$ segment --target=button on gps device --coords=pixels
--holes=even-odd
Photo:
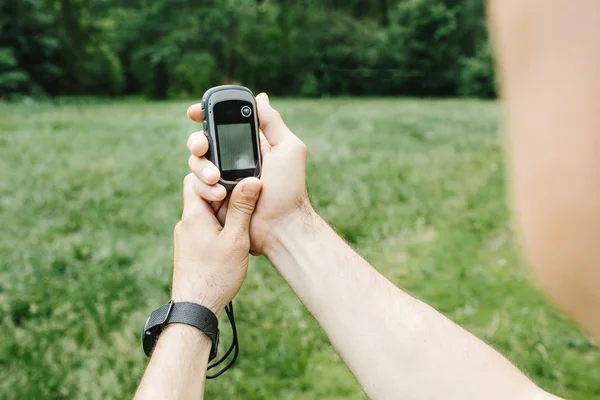
[[[244,106],[241,108],[241,112],[242,116],[247,117],[249,117],[250,116],[252,112],[250,107],[246,106]]]

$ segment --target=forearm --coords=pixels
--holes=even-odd
[[[211,347],[211,341],[206,335],[196,328],[183,324],[172,324],[167,326],[160,336],[135,397],[136,400],[159,399],[202,399],[209,355]]]
[[[401,291],[373,268],[340,239],[334,231],[317,215],[297,213],[277,235],[277,239],[264,250],[267,256],[324,329],[334,346],[371,398],[378,399],[398,398],[413,399],[443,398],[448,399],[530,399],[546,395],[504,358],[488,346],[444,317],[432,308]]]
[[[520,1],[516,0],[491,0],[488,5],[506,115],[507,148],[509,155],[510,184],[518,225],[528,262],[546,290],[596,337],[600,339],[600,296],[597,287],[600,282],[600,252],[597,247],[600,236],[600,61],[600,2],[596,0],[582,0],[574,2],[555,0]]]

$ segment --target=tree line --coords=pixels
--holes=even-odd
[[[0,98],[18,95],[43,96],[90,94],[112,96],[141,93],[153,98],[199,97],[207,87],[227,83],[237,83],[275,94],[292,96],[359,95],[452,96],[493,97],[495,93],[493,66],[486,30],[483,0],[95,0],[0,0]]]

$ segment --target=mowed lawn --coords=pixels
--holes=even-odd
[[[93,101],[81,99],[57,103],[0,104],[0,399],[112,399],[132,397],[147,360],[140,347],[140,331],[149,312],[168,301],[172,262],[172,230],[181,213],[181,182],[187,171],[186,136],[199,128],[184,115],[190,102]],[[519,261],[506,207],[502,142],[498,132],[500,109],[498,103],[456,100],[362,99],[295,100],[274,98],[273,102],[294,132],[309,146],[308,177],[309,191],[316,209],[383,274],[408,292],[430,304],[498,349],[545,389],[576,400],[600,398],[600,354],[570,322],[546,302]],[[241,352],[237,366],[219,379],[207,382],[207,399],[364,399],[364,395],[317,325],[267,260],[255,257],[236,303]],[[229,343],[227,320],[222,320],[223,346]],[[400,381],[404,376],[390,371]]]

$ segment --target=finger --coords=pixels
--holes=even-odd
[[[188,164],[190,169],[200,180],[209,185],[214,185],[219,181],[220,177],[220,173],[217,167],[210,161],[203,157],[196,157],[195,155],[191,155],[188,159]],[[219,201],[223,198],[218,198]]]
[[[260,132],[259,137],[260,135],[260,140],[261,150],[262,154],[265,154],[271,151],[271,146],[265,136],[263,132]]]
[[[226,218],[229,202],[230,197],[226,197],[226,199],[220,202],[217,202],[221,204],[220,205],[217,209],[214,208],[217,219],[223,227],[225,224]]]
[[[258,179],[253,177],[242,180],[234,189],[230,197],[224,229],[225,234],[240,236],[238,235],[248,235],[250,220],[260,193],[262,186],[262,182]]]
[[[195,132],[190,135],[187,142],[187,146],[191,153],[198,157],[202,157],[207,153],[209,145],[206,137],[203,131],[198,131],[200,132]]]
[[[193,174],[198,181],[196,185],[195,190],[196,194],[203,200],[207,202],[215,202],[222,201],[226,196],[226,189],[222,185],[218,184],[213,185],[209,185],[201,181]]]
[[[260,123],[260,128],[264,133],[270,145],[275,146],[290,137],[294,136],[293,134],[285,124],[277,111],[271,107],[269,99],[266,93],[261,93],[256,97],[258,116]]]
[[[187,114],[190,119],[196,122],[201,123],[202,121],[202,108],[200,102],[189,107],[187,111]]]
[[[224,207],[225,201],[227,200],[222,200],[224,201],[212,201],[211,200],[210,205],[213,210],[213,213],[216,215],[219,222],[223,227],[224,224],[224,219],[220,219],[219,216],[220,211],[221,213],[221,208]]]
[[[262,253],[259,252],[254,250],[250,250],[250,254],[253,256],[260,256]]]
[[[195,175],[190,173],[185,177],[183,187],[184,185],[183,191],[184,203],[182,220],[187,221],[196,221],[207,225],[208,226],[220,229],[220,225],[215,217],[211,208],[208,203],[201,198],[198,193],[199,189],[203,184]]]

